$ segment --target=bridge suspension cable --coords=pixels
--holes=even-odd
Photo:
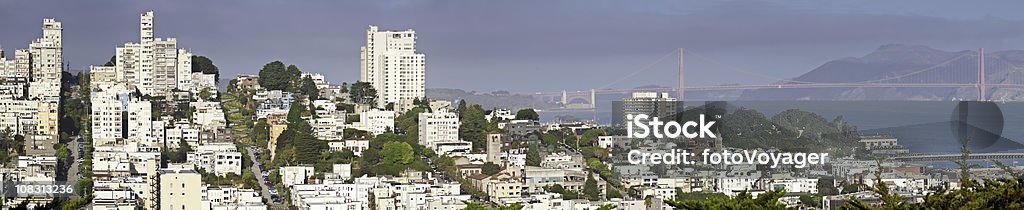
[[[642,68],[636,70],[624,76],[619,77],[615,80],[597,89],[605,89],[622,81],[630,78],[642,72],[644,72],[650,69],[667,58],[672,57],[679,54],[677,49],[673,49],[673,50],[662,56],[658,59],[653,62],[648,64]]]

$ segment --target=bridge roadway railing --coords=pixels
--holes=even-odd
[[[962,155],[960,154],[909,154],[911,155],[898,156],[891,158],[892,160],[909,161],[951,161],[960,159]],[[1020,159],[1024,159],[1024,153],[973,153],[968,156],[968,160],[1001,160]]]

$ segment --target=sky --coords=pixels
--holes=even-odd
[[[665,0],[639,1],[584,0],[568,1],[527,0],[523,1],[438,1],[434,0],[364,1],[252,1],[230,0],[139,1],[119,0],[69,1],[26,1],[0,0],[0,45],[11,55],[16,48],[24,48],[39,35],[43,17],[53,17],[63,22],[65,60],[76,71],[103,64],[114,52],[114,48],[128,42],[138,42],[138,14],[148,10],[155,10],[155,36],[177,38],[179,46],[212,59],[221,70],[222,78],[230,78],[238,74],[255,74],[264,64],[276,60],[296,65],[304,71],[326,74],[331,82],[352,82],[359,78],[359,47],[365,43],[365,32],[370,24],[391,30],[415,29],[418,37],[418,50],[426,55],[427,88],[455,88],[480,91],[506,90],[521,93],[599,88],[629,88],[648,85],[675,86],[677,49],[685,48],[687,85],[760,84],[798,76],[830,60],[861,56],[889,43],[924,45],[947,51],[971,50],[983,47],[990,51],[1024,48],[1024,1],[957,1],[935,0],[881,1],[669,1]]]

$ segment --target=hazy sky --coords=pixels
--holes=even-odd
[[[151,9],[156,11],[156,37],[176,37],[180,46],[209,57],[220,67],[224,79],[240,73],[255,74],[263,64],[275,60],[299,66],[303,71],[324,73],[334,82],[358,80],[358,48],[365,43],[365,30],[371,23],[392,30],[416,29],[419,38],[418,47],[427,57],[427,88],[458,88],[470,90],[509,90],[519,92],[632,87],[644,85],[675,86],[675,48],[687,48],[687,84],[761,83],[797,76],[829,60],[866,54],[887,43],[919,44],[950,51],[986,48],[991,50],[1024,49],[1024,1],[811,1],[594,1],[268,1],[24,1],[0,0],[0,43],[10,56],[14,48],[24,48],[39,34],[42,17],[55,17],[64,23],[65,59],[75,71],[104,63],[120,44],[138,41],[138,14]]]

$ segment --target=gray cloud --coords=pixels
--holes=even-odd
[[[360,1],[195,1],[153,2],[119,1],[0,1],[0,42],[5,49],[22,48],[39,33],[39,20],[45,16],[57,17],[65,23],[66,57],[76,69],[104,62],[122,42],[137,40],[137,13],[153,8],[157,13],[157,36],[178,38],[181,46],[212,58],[228,76],[238,73],[254,73],[266,62],[277,60],[293,63],[305,70],[325,73],[336,81],[353,81],[358,75],[358,47],[364,42],[366,25],[376,24],[389,29],[414,28],[420,35],[420,50],[428,55],[428,87],[448,87],[484,90],[503,89],[521,91],[580,89],[600,87],[629,87],[649,84],[674,85],[674,59],[653,63],[649,70],[613,84],[622,75],[641,69],[676,48],[684,47],[695,53],[688,61],[689,82],[695,84],[762,82],[767,78],[755,76],[735,76],[735,68],[780,78],[793,77],[830,59],[862,55],[882,44],[891,43],[925,44],[952,51],[984,46],[998,48],[1023,48],[1024,21],[996,18],[967,19],[935,16],[822,12],[775,3],[750,1],[717,3],[695,2],[533,1],[405,1],[366,2]]]

